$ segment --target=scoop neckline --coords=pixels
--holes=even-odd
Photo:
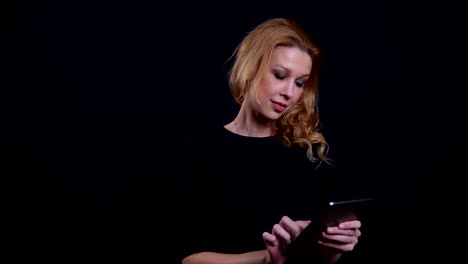
[[[222,127],[225,133],[226,134],[237,137],[241,138],[250,139],[259,139],[257,140],[266,139],[274,139],[275,137],[274,135],[268,136],[262,136],[258,137],[252,136],[247,136],[239,134],[236,133],[229,130],[225,127],[224,126]]]

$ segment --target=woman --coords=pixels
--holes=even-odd
[[[235,60],[230,73],[229,85],[233,96],[240,106],[237,116],[230,123],[218,128],[197,128],[184,146],[184,175],[189,177],[178,179],[181,185],[179,226],[180,255],[184,263],[277,263],[293,262],[285,254],[286,248],[313,219],[319,204],[330,197],[330,191],[334,187],[328,182],[330,163],[327,154],[327,143],[321,132],[317,106],[317,86],[320,57],[319,48],[299,25],[289,19],[273,18],[262,23],[249,32],[234,52]],[[315,259],[317,263],[336,263],[343,253],[352,251],[360,235],[360,220],[342,223],[326,230],[316,245],[310,245],[311,253],[307,258]]]

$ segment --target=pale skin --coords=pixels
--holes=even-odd
[[[225,126],[227,130],[240,135],[254,137],[267,137],[272,135],[271,127],[273,122],[280,117],[292,106],[298,101],[303,91],[303,85],[308,78],[312,67],[312,59],[307,53],[295,47],[285,47],[279,46],[274,49],[266,71],[262,75],[258,90],[257,99],[253,98],[251,93],[247,93],[238,114],[234,120]],[[193,254],[184,258],[183,264],[208,264],[212,263],[223,264],[283,264],[287,258],[283,256],[286,245],[296,238],[299,234],[311,221],[305,220],[293,220],[284,215],[279,222],[273,226],[271,232],[264,232],[262,235],[267,249],[239,254],[227,254],[212,252],[202,252]],[[357,220],[342,223],[336,227],[330,227],[322,233],[322,237],[329,241],[318,241],[323,247],[324,258],[322,263],[336,263],[344,252],[351,252],[357,243],[360,235],[361,222]]]
[[[342,254],[343,253],[352,251],[358,242],[358,239],[361,234],[360,229],[362,223],[358,220],[340,223],[339,226],[327,228],[322,234],[322,237],[329,240],[331,242],[327,242],[320,240],[316,242],[323,246],[322,255],[323,263],[337,263]],[[263,237],[268,253],[266,263],[281,264],[285,262],[286,258],[283,254],[288,244],[295,239],[310,222],[301,220],[295,221],[286,216],[284,216],[279,223],[274,225],[271,233],[265,232],[263,233]]]

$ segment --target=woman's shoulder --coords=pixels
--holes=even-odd
[[[180,148],[182,152],[189,151],[187,150],[194,149],[201,150],[211,148],[209,147],[214,146],[222,139],[224,127],[219,124],[206,124],[195,124],[190,126],[186,128],[186,132],[182,139],[180,143]]]

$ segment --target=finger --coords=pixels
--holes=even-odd
[[[332,235],[325,233],[327,232],[322,232],[322,237],[329,240],[337,242],[341,244],[357,244],[358,242],[358,238],[354,236],[340,235]]]
[[[331,248],[333,248],[339,251],[344,252],[349,252],[353,250],[355,245],[356,244],[336,244],[332,242],[328,242],[319,240],[318,243],[318,244]]]
[[[268,263],[284,263],[285,259],[279,246],[279,242],[277,238],[273,235],[265,231],[262,235],[263,238],[269,254],[269,258]]]
[[[296,221],[295,221],[297,225],[298,225],[301,230],[301,231],[305,229],[311,222],[310,220],[298,220]]]
[[[361,222],[359,220],[355,220],[353,221],[349,221],[341,223],[340,223],[338,227],[341,229],[354,229],[361,228]]]
[[[289,242],[291,241],[291,236],[283,227],[278,224],[275,224],[273,227],[272,234],[278,238],[282,239],[283,240]]]
[[[294,240],[297,236],[300,233],[301,229],[296,223],[287,216],[283,216],[279,223],[279,225],[285,229],[290,235],[291,236],[291,240]]]
[[[273,244],[277,243],[277,240],[275,236],[267,232],[264,232],[262,235],[263,238],[265,242],[266,243],[270,245],[275,245]]]
[[[357,236],[357,237],[361,236],[361,233],[359,229],[341,229],[337,227],[328,227],[326,230],[327,233],[330,234],[336,234],[352,236]]]

